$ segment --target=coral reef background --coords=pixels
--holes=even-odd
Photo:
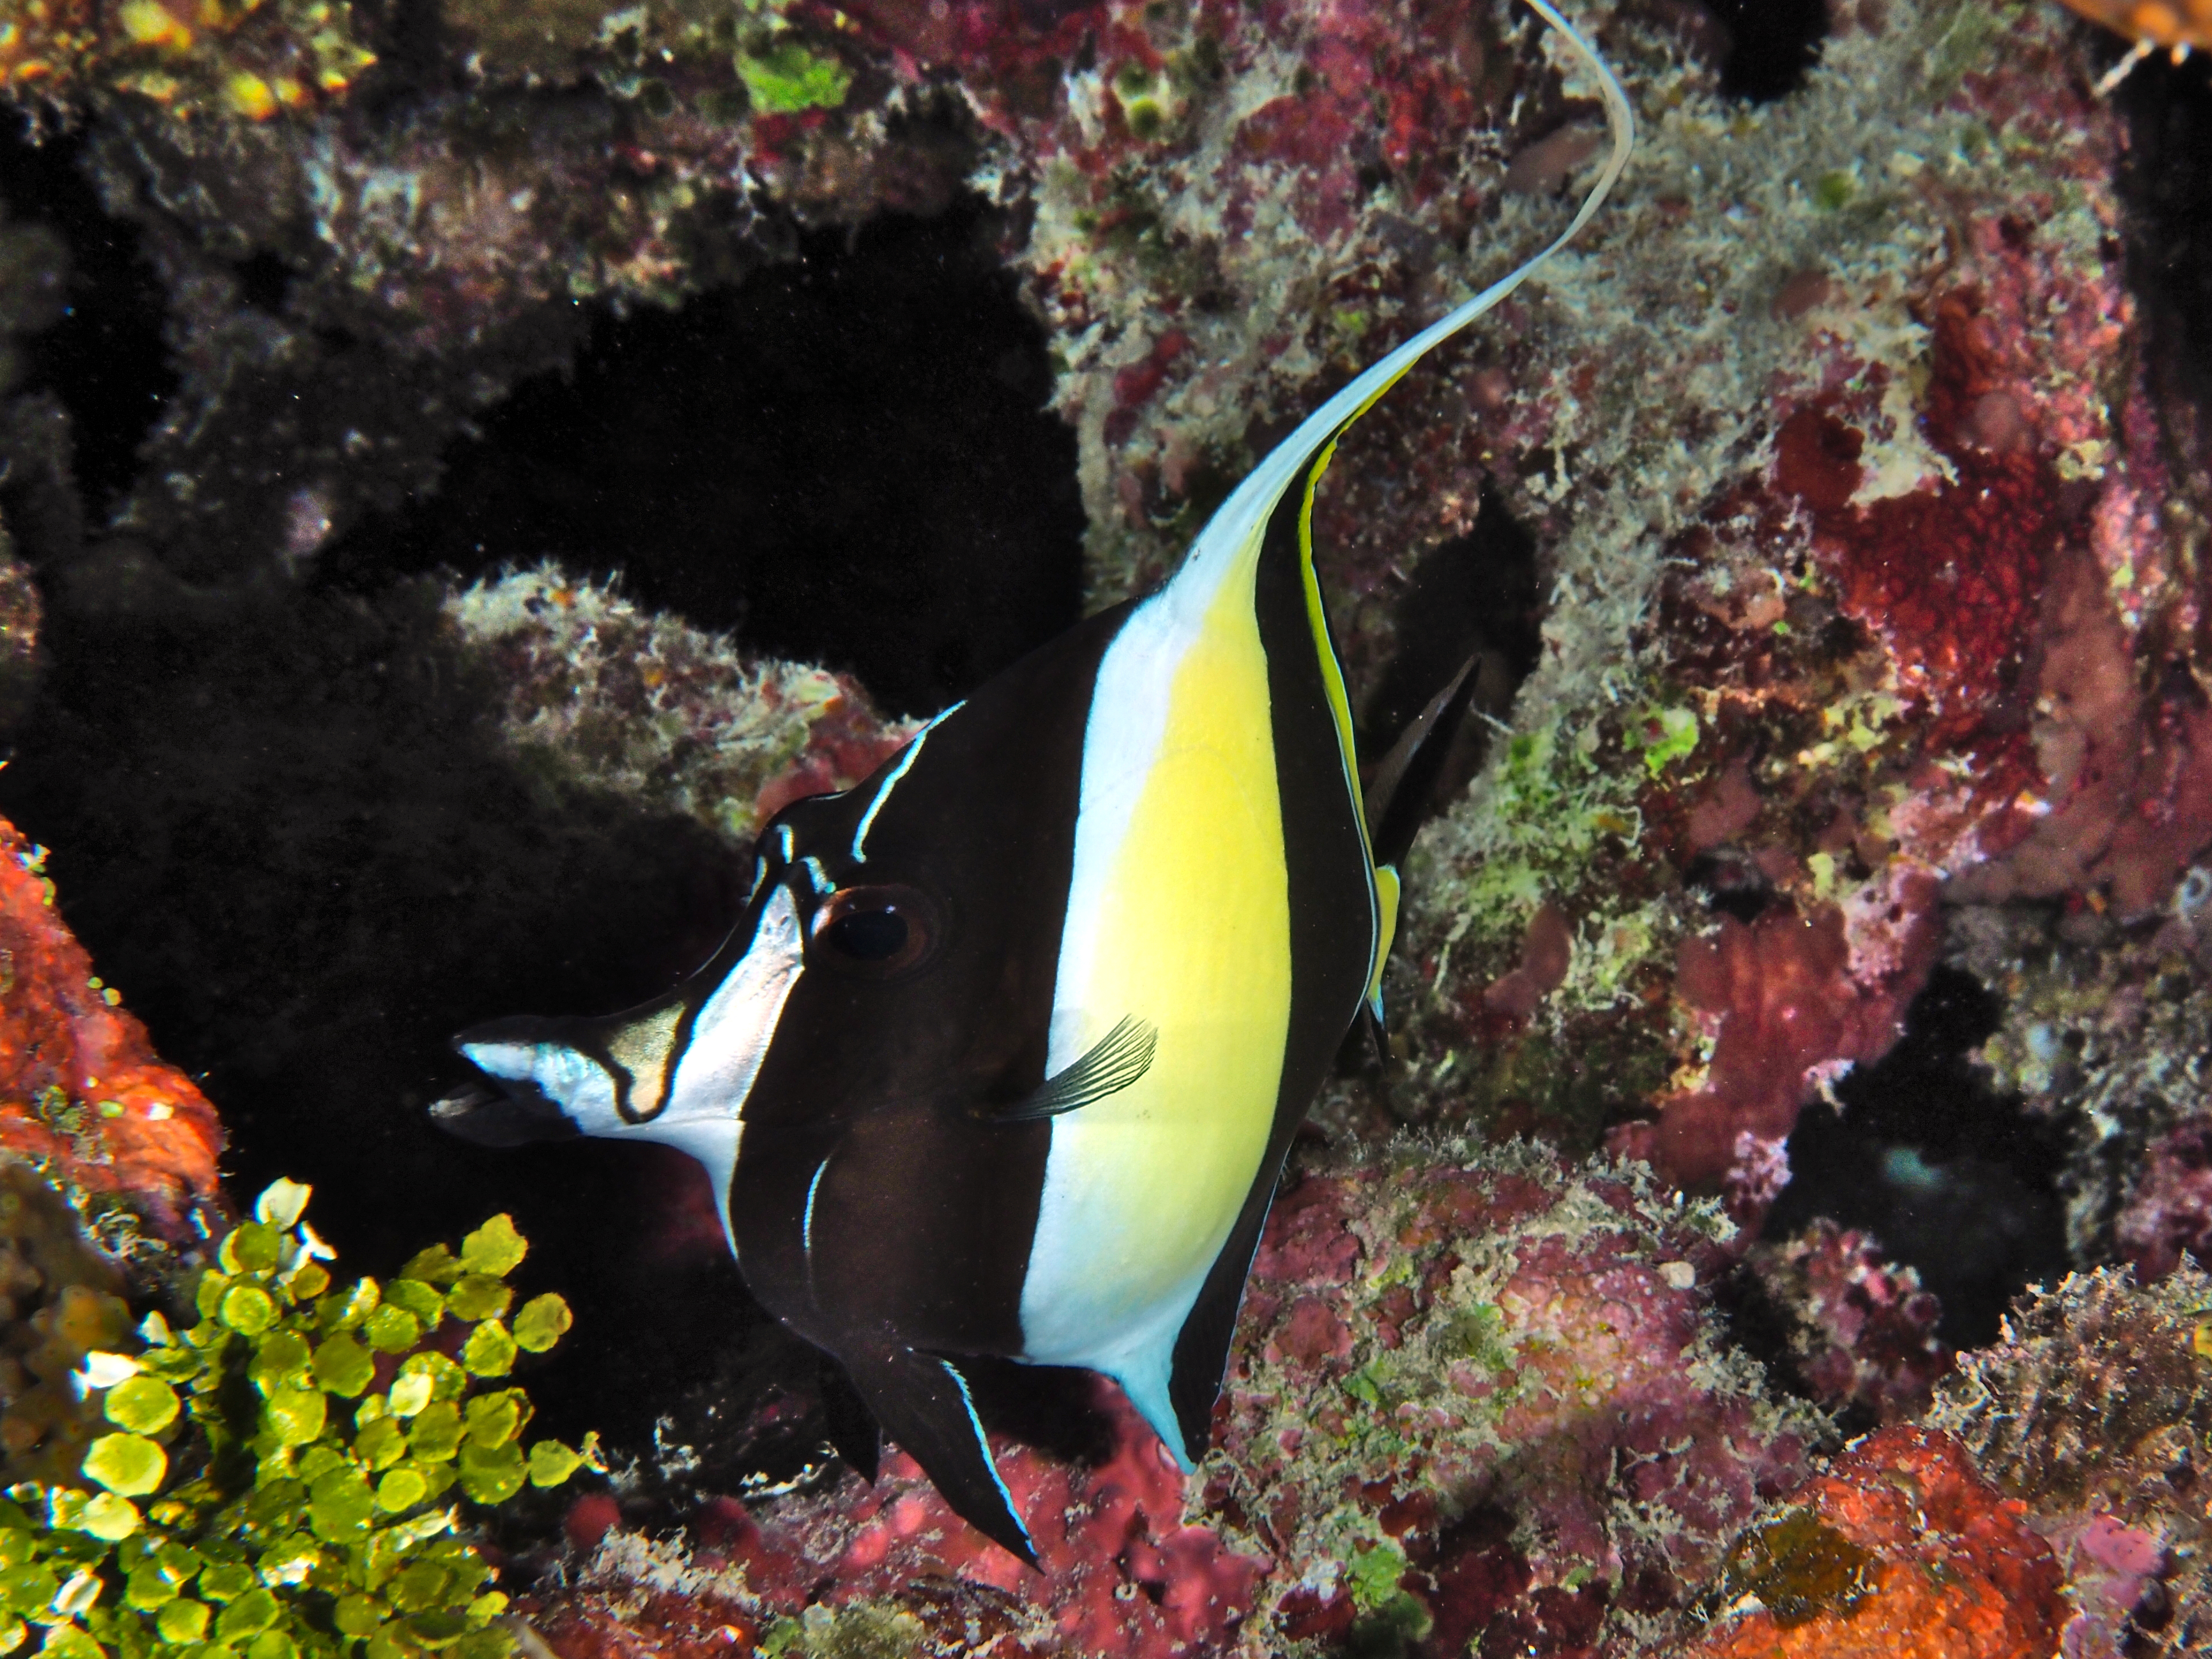
[[[1055,1573],[1028,1578],[953,1522],[908,1464],[869,1491],[824,1451],[811,1358],[749,1306],[690,1166],[652,1155],[485,1154],[435,1136],[421,1109],[453,1077],[446,1032],[514,1009],[599,1011],[657,992],[717,943],[753,825],[788,799],[857,781],[926,716],[1081,614],[1159,577],[1239,473],[1322,394],[1552,234],[1600,148],[1595,101],[1532,16],[1498,0],[804,1],[25,0],[0,27],[0,1133],[76,1206],[97,1244],[61,1248],[43,1188],[22,1187],[0,1373],[0,1451],[69,1432],[54,1370],[118,1297],[173,1295],[234,1189],[297,1174],[348,1255],[372,1261],[491,1208],[512,1210],[586,1330],[532,1388],[556,1432],[603,1428],[624,1471],[611,1490],[495,1541],[562,1659],[756,1645],[764,1651],[2179,1653],[2204,1642],[2203,1255],[2212,1247],[2212,88],[2203,63],[2152,53],[2099,96],[2127,41],[2042,0],[1605,0],[1577,9],[1630,88],[1644,141],[1591,234],[1472,338],[1416,370],[1343,446],[1314,514],[1324,588],[1370,745],[1479,646],[1480,705],[1417,851],[1389,997],[1394,1056],[1330,1088],[1261,1252],[1211,1461],[1187,1486],[1085,1379],[1012,1373],[982,1399]],[[2143,8],[2078,7],[2164,45]]]

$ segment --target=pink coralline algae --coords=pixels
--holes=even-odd
[[[890,1455],[872,1488],[848,1475],[821,1494],[786,1498],[755,1515],[726,1503],[706,1520],[699,1548],[683,1560],[631,1534],[610,1533],[598,1543],[580,1595],[562,1599],[541,1624],[562,1659],[607,1659],[640,1650],[678,1653],[731,1621],[761,1639],[784,1638],[890,1625],[909,1632],[908,1650],[962,1651],[1000,1638],[1000,1652],[1146,1655],[1150,1659],[1225,1650],[1251,1609],[1262,1564],[1231,1548],[1215,1529],[1183,1522],[1184,1480],[1154,1437],[1109,1385],[1100,1385],[1097,1405],[1112,1425],[1115,1451],[1096,1468],[1073,1467],[1008,1441],[995,1442],[999,1467],[1017,1509],[1028,1517],[1043,1571],[1032,1571],[955,1516],[909,1457]]]
[[[725,1502],[694,1522],[690,1550],[605,1528],[613,1511],[575,1517],[591,1559],[578,1589],[548,1595],[532,1615],[562,1659],[690,1652],[725,1626],[774,1652],[796,1640],[824,1653],[866,1630],[899,1630],[907,1651],[1108,1655],[1276,1654],[1312,1640],[1418,1643],[1425,1653],[1625,1653],[1677,1620],[1713,1579],[1736,1528],[1807,1479],[1826,1423],[1812,1409],[1770,1398],[1756,1365],[1715,1341],[1711,1293],[1732,1261],[1734,1230],[1717,1209],[1662,1194],[1635,1165],[1573,1166],[1526,1142],[1478,1154],[1463,1146],[1410,1147],[1297,1179],[1277,1204],[1254,1267],[1208,1458],[1187,1482],[1109,1383],[1095,1391],[1114,1450],[1088,1468],[1002,1438],[994,1442],[1014,1504],[1027,1516],[1046,1571],[1032,1574],[956,1518],[904,1455],[892,1455],[873,1488],[854,1478],[744,1510]]]
[[[1913,145],[1805,173],[1796,215],[1890,213],[1901,239],[1863,266],[1838,247],[1789,255],[1731,352],[1771,349],[1765,399],[1749,430],[1758,465],[1697,483],[1650,616],[1638,625],[1650,712],[1626,717],[1539,668],[1516,720],[1535,719],[1532,693],[1595,760],[1581,799],[1638,827],[1580,869],[1543,868],[1540,896],[1583,939],[1631,951],[1592,997],[1572,980],[1550,1014],[1561,1052],[1663,1044],[1672,1076],[1607,1140],[1698,1190],[1751,1194],[1741,1213],[1755,1219],[1762,1183],[1743,1161],[1786,1138],[1807,1098],[1887,1051],[1945,943],[1939,905],[2049,897],[2139,918],[2163,905],[2212,833],[2212,733],[2186,666],[2202,577],[2155,518],[2172,488],[2156,416],[2142,386],[2112,394],[2106,367],[2136,326],[2110,234],[2116,135],[2057,34],[2030,26],[1961,62],[1938,121],[1954,135],[1995,127],[2039,159],[2034,172],[1926,167]],[[1839,9],[1830,66],[1859,53],[1871,72],[1887,39],[1964,12]],[[1483,884],[1477,858],[1521,852],[1518,826],[1464,814],[1443,868]],[[1414,921],[1416,938],[1454,937],[1453,966],[1504,965],[1504,925],[1470,951],[1465,915]],[[1638,755],[1674,754],[1626,797],[1600,798]],[[1547,623],[1561,651],[1595,645],[1588,612]],[[1686,879],[1753,919],[1699,916],[1681,901]],[[1939,209],[1950,229],[1923,240],[1905,224]],[[1662,714],[1695,744],[1658,749]],[[1563,364],[1549,369],[1549,398],[1580,384]],[[1513,794],[1485,781],[1476,803],[1511,807]],[[1643,1025],[1637,1009],[1666,1008],[1668,1029]],[[1535,407],[1516,416],[1540,442]]]
[[[1702,1086],[1664,1100],[1659,1120],[1625,1126],[1609,1139],[1615,1151],[1650,1159],[1679,1182],[1710,1189],[1718,1186],[1743,1160],[1746,1137],[1766,1145],[1786,1139],[1802,1103],[1823,1074],[1831,1077],[1851,1063],[1880,1058],[1898,1036],[1905,1002],[1923,981],[1936,951],[1930,878],[1910,880],[1899,907],[1912,906],[1900,960],[1863,979],[1854,977],[1845,912],[1835,905],[1820,905],[1810,917],[1778,908],[1746,924],[1724,916],[1714,933],[1685,939],[1677,953],[1675,992],[1712,1032],[1712,1052]],[[1756,1200],[1740,1218],[1756,1224]]]
[[[2212,1637],[2212,1527],[2205,1510],[2205,1448],[2212,1431],[2211,1279],[2186,1263],[2154,1286],[2138,1285],[2125,1267],[2075,1275],[2022,1301],[1992,1346],[1961,1356],[1955,1373],[1942,1383],[1929,1423],[1961,1438],[1984,1474],[2024,1506],[2028,1524],[2050,1543],[2066,1574],[2072,1607],[2059,1650],[2064,1659],[2155,1658],[2202,1652]]]
[[[190,1079],[157,1059],[143,1028],[93,971],[93,963],[56,910],[53,886],[40,872],[45,854],[11,825],[0,820],[0,1146],[26,1157],[112,1221],[132,1217],[171,1245],[192,1245],[206,1236],[192,1224],[204,1206],[222,1214],[216,1165],[225,1139],[213,1107]]]
[[[1573,1167],[1524,1142],[1470,1157],[1463,1147],[1407,1149],[1340,1172],[1311,1174],[1283,1196],[1255,1264],[1202,1501],[1273,1559],[1253,1629],[1267,1651],[1295,1638],[1423,1637],[1435,1653],[1621,1650],[1632,1632],[1689,1602],[1717,1567],[1729,1534],[1760,1506],[1803,1480],[1819,1419],[1767,1397],[1753,1364],[1715,1344],[1711,1291],[1729,1263],[1733,1231],[1716,1211],[1664,1196],[1635,1165]]]
[[[1863,1233],[1820,1218],[1792,1239],[1753,1247],[1747,1263],[1769,1299],[1792,1321],[1788,1344],[1796,1376],[1825,1408],[1839,1413],[1853,1407],[1882,1423],[1910,1420],[1927,1407],[1936,1382],[1950,1367],[1952,1353],[1935,1334],[1942,1310],[1937,1299],[1922,1287],[1916,1270],[1886,1261],[1878,1243]]]
[[[1530,919],[1518,964],[1485,989],[1482,1000],[1488,1010],[1509,1018],[1524,1019],[1536,1011],[1542,1000],[1565,982],[1571,963],[1572,938],[1565,919],[1556,908],[1547,904],[1540,906]]]
[[[2024,361],[1999,390],[1992,331],[1978,292],[1955,290],[1936,303],[1932,378],[1917,419],[1942,476],[1905,494],[1863,502],[1862,434],[1816,400],[1778,429],[1775,483],[1809,516],[1815,565],[1835,582],[1837,610],[1867,630],[1888,656],[1863,726],[1798,749],[1793,819],[1821,826],[1810,842],[1771,860],[1796,902],[1747,927],[1724,919],[1716,936],[1686,942],[1678,954],[1675,994],[1713,1032],[1710,1070],[1701,1087],[1664,1101],[1657,1124],[1628,1128],[1616,1143],[1653,1156],[1677,1179],[1710,1185],[1729,1169],[1736,1133],[1786,1133],[1798,1104],[1821,1079],[1886,1052],[1941,943],[1935,900],[1948,874],[1952,900],[2003,896],[2023,883],[1991,872],[2039,858],[2038,892],[2106,890],[2130,911],[2161,900],[2212,821],[2187,782],[2187,732],[2172,755],[2117,761],[2033,744],[2014,713],[2022,682],[2033,680],[2051,706],[2063,676],[2133,683],[2129,650],[2078,525],[2060,511],[2057,475],[2000,409],[2017,410]],[[1689,817],[1691,831],[1745,836],[1760,819],[1747,779],[1726,772]],[[2127,699],[2090,717],[2091,748],[2142,749],[2142,720]],[[2063,841],[2081,857],[2061,877],[2031,823],[2075,823],[2099,822]],[[1821,901],[1819,890],[1843,869],[1865,872],[1841,903]],[[1848,770],[1869,774],[1839,790],[1819,777],[1855,748]],[[2082,629],[2095,631],[2103,653],[2083,661]],[[1772,695],[1746,684],[1741,713]],[[1860,395],[1878,406],[1882,376],[1873,374]]]
[[[478,583],[448,596],[444,612],[477,664],[497,677],[501,730],[519,753],[558,775],[698,818],[741,847],[780,808],[801,797],[851,787],[910,738],[916,723],[884,719],[850,677],[738,651],[726,639],[638,609],[608,584],[574,579],[550,566]]]

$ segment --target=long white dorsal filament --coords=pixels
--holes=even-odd
[[[1635,141],[1635,118],[1623,88],[1594,48],[1547,0],[1525,2],[1569,42],[1600,85],[1612,144],[1606,163],[1570,224],[1553,241],[1505,276],[1476,295],[1371,365],[1314,410],[1249,473],[1226,501],[1193,550],[1193,558],[1204,558],[1211,548],[1241,547],[1333,433],[1363,412],[1431,349],[1501,303],[1575,239],[1603,204],[1630,157]]]

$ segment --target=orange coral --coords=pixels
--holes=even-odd
[[[1855,1445],[1781,1517],[1748,1533],[1729,1564],[1726,1591],[1750,1611],[1726,1621],[1690,1651],[1699,1659],[2045,1659],[2055,1651],[2065,1614],[2061,1569],[2047,1544],[2024,1524],[2022,1504],[2003,1498],[1975,1472],[1963,1446],[1948,1434],[1891,1427]]]
[[[143,1027],[93,974],[91,958],[53,909],[53,886],[39,871],[44,854],[5,820],[0,820],[0,1146],[30,1156],[61,1181],[84,1192],[118,1194],[174,1243],[194,1238],[189,1213],[197,1204],[218,1201],[216,1164],[225,1138],[213,1107],[191,1080],[155,1057]]]
[[[2090,20],[2141,41],[2165,47],[2212,49],[2212,0],[2064,0],[2070,8]]]

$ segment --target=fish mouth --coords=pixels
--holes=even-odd
[[[507,1083],[495,1086],[478,1080],[464,1084],[430,1104],[427,1112],[434,1125],[461,1139],[488,1147],[509,1148],[580,1134],[577,1127],[560,1108],[530,1085]]]

